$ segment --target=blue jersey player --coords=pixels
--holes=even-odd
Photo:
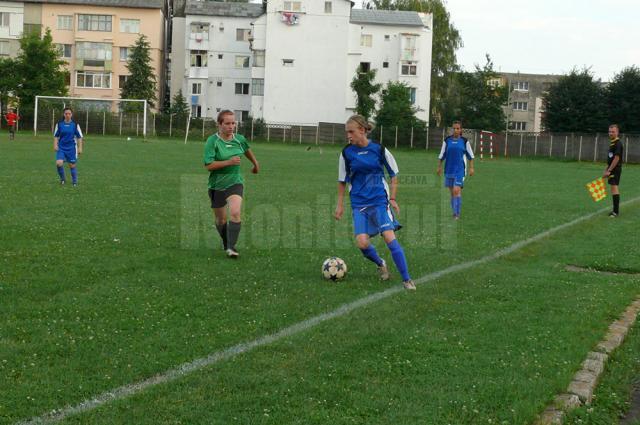
[[[72,108],[65,108],[63,112],[63,119],[58,122],[54,131],[54,150],[56,153],[56,163],[58,174],[60,178],[60,184],[64,185],[66,181],[64,167],[64,162],[67,162],[69,167],[73,186],[77,186],[78,183],[76,166],[78,157],[82,152],[83,146],[83,136],[79,125],[72,119],[73,113]]]
[[[404,287],[409,290],[416,290],[415,285],[409,274],[405,254],[395,236],[395,231],[401,227],[396,220],[390,206],[399,214],[399,207],[396,201],[398,167],[392,154],[382,146],[369,140],[367,134],[373,128],[362,116],[354,115],[346,122],[346,132],[350,143],[342,150],[339,160],[338,198],[334,216],[338,221],[344,213],[344,197],[346,186],[350,185],[349,191],[351,203],[355,238],[358,246],[364,256],[378,266],[378,271],[382,280],[387,280],[390,276],[386,263],[378,254],[375,248],[370,242],[370,237],[381,234],[390,251],[395,264],[402,277]],[[391,179],[391,189],[387,184],[384,173],[386,169]]]
[[[451,205],[454,220],[459,219],[461,212],[461,202],[462,204],[461,192],[466,174],[466,163],[468,159],[470,177],[474,175],[474,167],[473,162],[474,156],[472,147],[468,140],[462,136],[462,129],[460,121],[454,121],[452,125],[453,131],[453,135],[448,136],[443,142],[439,158],[439,163],[437,171],[438,176],[442,175],[442,162],[445,161],[445,166],[444,170],[445,178],[445,186],[449,188],[451,195]]]

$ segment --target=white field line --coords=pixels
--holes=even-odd
[[[241,343],[220,351],[213,353],[208,356],[191,361],[142,381],[122,386],[98,395],[92,399],[84,401],[74,406],[67,406],[54,410],[42,415],[16,423],[16,425],[35,425],[56,423],[70,416],[90,411],[110,402],[123,399],[139,393],[148,388],[173,381],[186,375],[235,356],[300,333],[332,319],[344,316],[353,311],[404,291],[400,284],[380,292],[374,293],[352,302],[345,304],[330,312],[324,313],[285,328],[275,333],[261,337],[252,341]],[[602,209],[557,226],[524,240],[515,243],[492,254],[425,275],[415,280],[415,284],[421,284],[435,280],[443,276],[471,268],[498,259],[557,232],[587,220],[597,215],[609,210],[609,208]],[[640,200],[640,196],[620,204],[625,205]]]

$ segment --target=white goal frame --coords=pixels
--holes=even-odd
[[[37,134],[38,110],[38,105],[39,99],[49,99],[77,101],[107,101],[130,102],[143,102],[143,136],[146,140],[147,132],[147,110],[148,104],[147,100],[143,99],[131,99],[109,98],[97,98],[75,97],[46,96],[37,95],[35,99],[34,118],[34,136],[38,135]]]

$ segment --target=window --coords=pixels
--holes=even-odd
[[[417,65],[411,62],[403,62],[401,65],[401,75],[408,76],[413,76],[417,75]]]
[[[128,47],[121,47],[119,48],[120,54],[120,61],[127,61],[129,58],[132,52],[132,48]]]
[[[361,73],[365,73],[369,71],[370,71],[370,63],[368,62],[360,62],[358,70]]]
[[[140,21],[139,19],[122,19],[121,17],[120,22],[120,32],[125,33],[139,33]]]
[[[390,35],[384,35],[384,40],[386,41],[390,41]]]
[[[248,56],[236,56],[235,59],[235,68],[248,68],[249,66],[249,61],[250,57]]]
[[[383,68],[389,68],[389,62],[383,62]]]
[[[238,94],[245,95],[249,94],[249,86],[251,86],[247,83],[235,83],[235,94]]]
[[[192,83],[192,89],[191,93],[195,95],[200,95],[202,91],[202,83]]]
[[[511,130],[522,131],[526,131],[526,122],[512,121],[510,122],[509,123],[509,129]]]
[[[325,4],[324,9],[325,13],[330,14],[332,13],[332,2],[330,1],[325,1]]]
[[[518,82],[514,82],[512,86],[514,91],[529,91],[529,82],[525,81],[516,81]]]
[[[218,86],[216,87],[222,87],[222,81],[217,81],[216,85]]]
[[[410,97],[410,101],[412,105],[416,103],[417,89],[413,87],[410,87],[409,90]]]
[[[301,1],[284,1],[284,11],[297,12],[301,12],[302,10]]]
[[[253,66],[256,67],[264,67],[265,65],[265,50],[254,50],[253,53]]]
[[[417,54],[417,47],[416,49],[417,41],[417,35],[406,34],[401,37],[401,60],[410,61],[415,61]]]
[[[7,56],[10,54],[9,51],[9,42],[7,41],[0,41],[0,56]]]
[[[86,42],[76,42],[76,58],[85,60],[86,61],[92,61],[101,62],[101,64],[86,64],[90,66],[104,66],[104,61],[108,61],[112,60],[112,44],[108,43]]]
[[[190,38],[198,42],[209,39],[209,24],[193,23],[190,26]]]
[[[73,16],[69,15],[59,15],[57,18],[57,29],[60,30],[72,30],[73,28]]]
[[[125,84],[128,79],[129,76],[127,75],[119,75],[119,88],[123,88]]]
[[[0,12],[0,27],[9,27],[10,25],[10,13],[6,12]]]
[[[370,34],[361,34],[361,36],[360,45],[363,47],[372,47],[372,35]]]
[[[495,89],[501,86],[502,84],[501,79],[499,78],[491,78],[487,80],[487,85]]]
[[[192,117],[194,117],[198,118],[202,116],[202,109],[201,105],[192,105],[191,109],[192,113]]]
[[[248,121],[249,119],[249,111],[243,110],[234,110],[234,116],[235,114],[237,120],[241,122]]]
[[[252,85],[251,83],[252,88],[252,92],[251,94],[255,96],[264,96],[264,79],[252,79]]]
[[[111,88],[111,74],[107,73],[84,71],[77,71],[76,80],[76,86],[86,88],[102,88],[107,89]]]
[[[41,33],[41,25],[39,24],[29,24],[25,23],[23,27],[23,30],[24,34],[30,34],[34,33],[40,35]]]
[[[62,58],[71,58],[72,56],[72,45],[70,44],[57,44],[56,46],[58,49]]]
[[[292,67],[293,67],[294,63],[294,59],[282,59],[283,66]]]
[[[513,110],[526,111],[528,110],[528,102],[513,102]]]
[[[218,58],[219,60],[223,59],[223,54],[218,54]]]
[[[97,31],[112,32],[112,15],[94,15],[82,14],[78,16],[78,31]]]
[[[190,57],[190,61],[191,67],[207,67],[207,53],[206,51],[196,50],[191,50]]]
[[[237,29],[236,32],[236,41],[249,41],[250,36],[252,32],[248,29]]]

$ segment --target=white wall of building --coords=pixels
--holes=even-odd
[[[174,20],[174,34],[172,52],[172,97],[181,89],[190,106],[199,105],[201,117],[216,117],[219,110],[228,109],[245,112],[248,116],[251,106],[250,84],[251,80],[251,52],[248,40],[238,41],[237,29],[251,31],[252,19],[248,18],[189,15],[184,19],[184,23],[176,26]],[[206,55],[206,60],[202,57],[197,65],[203,66],[192,66],[192,53],[197,51],[202,52],[202,56]],[[241,94],[236,93],[236,84],[249,85],[249,91],[241,90]],[[192,32],[192,25],[202,28],[202,31]],[[176,45],[181,39],[183,47],[181,53]],[[249,66],[239,66],[237,60],[244,63]],[[239,60],[239,58],[249,58],[248,62]],[[194,92],[194,85],[200,90]],[[182,76],[180,83],[178,76]]]
[[[355,113],[356,97],[350,85],[361,63],[369,63],[371,68],[377,70],[376,82],[385,85],[390,81],[400,81],[415,89],[415,101],[414,105],[418,110],[415,117],[428,122],[430,101],[430,82],[432,51],[432,29],[431,15],[422,15],[425,27],[406,27],[372,24],[351,24],[349,39],[348,81],[344,89],[349,93],[346,109],[348,114]],[[416,66],[416,75],[402,75],[402,64],[409,61]],[[415,37],[415,51],[411,53],[404,49],[405,43],[402,38]],[[361,44],[361,35],[371,35],[371,46]]]
[[[277,0],[268,2],[266,21],[265,56],[265,78],[263,112],[263,118],[268,122],[315,123],[320,121],[335,122],[343,121],[347,93],[344,89],[347,77],[345,72],[348,48],[349,20],[351,4],[348,0],[333,0],[331,13],[325,13],[325,1],[303,1],[298,25],[288,25],[282,21],[283,0]],[[291,66],[282,62],[285,60],[294,60]]]

